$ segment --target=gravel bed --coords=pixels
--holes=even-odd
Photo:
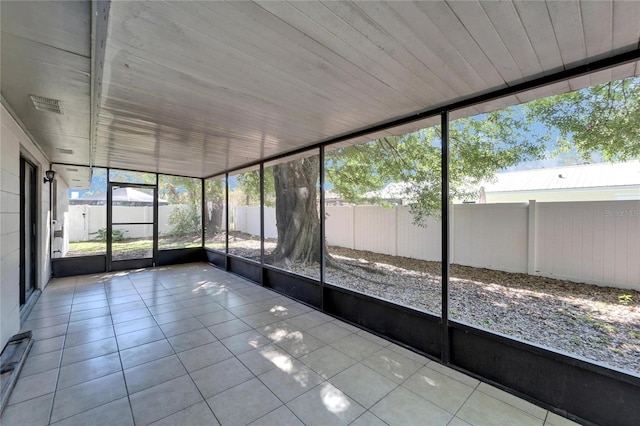
[[[450,315],[452,319],[513,337],[545,346],[640,375],[640,292],[592,285],[529,275],[456,265],[450,265]],[[439,315],[441,310],[440,262],[432,262],[336,247],[329,247],[330,258],[326,273],[327,282],[394,302]],[[256,260],[260,259],[260,241],[235,238],[232,253]],[[320,266],[287,263],[275,266],[303,275],[318,278]],[[275,246],[275,241],[265,241],[265,252],[270,252]]]

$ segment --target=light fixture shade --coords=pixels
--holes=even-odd
[[[45,176],[44,181],[45,183],[50,182],[51,182],[54,180],[56,173],[54,170],[49,170],[45,171]]]

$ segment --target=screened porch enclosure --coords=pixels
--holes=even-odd
[[[587,424],[634,424],[640,416],[640,45],[640,1],[342,1],[214,2],[14,1],[1,1],[2,130],[0,332],[1,343],[29,328],[65,340],[84,315],[100,317],[113,350],[120,317],[145,314],[152,333],[173,356],[180,358],[168,335],[178,322],[230,349],[210,328],[218,314],[260,341],[268,339],[298,361],[297,345],[313,345],[307,315],[354,333],[341,349],[326,341],[315,361],[332,366],[333,356],[363,338],[448,373],[470,375],[478,389],[466,396],[475,401],[490,385],[539,406],[532,423],[552,423],[563,418]],[[49,402],[37,403],[43,395],[11,405],[50,407],[46,424],[74,417],[53,407],[69,391],[55,378]],[[274,318],[292,314],[296,322],[279,324],[291,333],[290,342],[249,318],[253,315]],[[34,262],[28,272],[35,284],[28,304],[13,284],[24,277],[25,244]],[[112,299],[111,282],[140,300],[124,316]],[[289,374],[267,391],[302,420],[291,400],[273,391],[299,377],[282,364],[277,367]],[[388,410],[401,410],[407,397],[414,389],[396,383]],[[385,421],[371,400],[358,421]],[[50,316],[46,306],[59,291],[66,312]],[[130,403],[119,406],[133,423],[145,423]],[[25,161],[34,165],[27,191],[20,173]],[[181,380],[207,400],[190,371]],[[223,312],[201,312],[195,303],[213,303]],[[30,199],[33,224],[24,221],[25,196]],[[200,401],[205,413],[229,408]],[[156,303],[153,292],[182,299]],[[40,293],[41,306],[27,318]],[[349,379],[337,386],[346,395]]]
[[[386,131],[384,136],[371,134],[366,143],[349,141],[327,144],[206,179],[191,178],[127,171],[96,170],[96,176],[109,175],[110,196],[92,195],[75,198],[69,210],[78,206],[95,216],[106,214],[104,253],[81,252],[76,247],[95,241],[72,241],[64,258],[53,259],[55,276],[63,276],[205,261],[432,358],[489,379],[543,405],[551,391],[598,379],[617,398],[621,389],[632,393],[640,371],[636,308],[640,297],[640,270],[634,260],[640,253],[637,220],[640,203],[640,184],[632,174],[619,184],[553,194],[554,201],[535,201],[549,196],[544,188],[527,192],[530,202],[486,202],[481,188],[493,181],[468,169],[464,155],[485,143],[485,136],[473,139],[490,114],[512,114],[528,107],[524,104],[453,120],[446,113]],[[401,180],[380,180],[377,190],[364,193],[348,193],[343,176],[361,173],[366,164],[398,171]],[[557,380],[522,367],[525,361],[546,369],[572,369],[569,386],[563,374]],[[513,147],[493,146],[497,156],[502,150],[526,147],[536,135],[527,131],[510,139]],[[558,181],[582,173],[585,165],[559,166]],[[536,170],[535,162],[524,156],[510,167]],[[620,170],[640,170],[640,162],[633,160],[619,163]],[[580,398],[568,397],[561,403],[584,409]],[[407,164],[430,164],[407,175]],[[563,153],[545,159],[564,164]],[[555,132],[538,123],[537,133]],[[457,179],[462,169],[469,177],[461,183]],[[306,248],[296,253],[298,241]],[[495,359],[505,367],[495,370]],[[79,234],[69,222],[70,234]],[[624,423],[625,413],[616,418]]]

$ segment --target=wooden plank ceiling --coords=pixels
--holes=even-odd
[[[374,125],[639,48],[640,32],[640,1],[565,1],[333,2],[111,2],[108,19],[108,33],[99,77],[101,91],[92,152],[88,164],[201,177],[209,176],[265,158],[307,146]],[[597,81],[639,74],[637,62],[494,102],[492,108],[587,86]],[[478,113],[478,107],[458,112],[458,116]],[[392,131],[413,131],[418,124]],[[3,27],[3,78],[5,68]],[[41,142],[45,149],[56,144]],[[2,21],[6,15],[3,1]]]

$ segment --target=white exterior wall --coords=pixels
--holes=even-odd
[[[18,332],[20,328],[19,303],[19,268],[20,220],[19,216],[20,204],[20,195],[19,169],[21,153],[37,166],[36,187],[40,189],[37,195],[38,217],[36,284],[37,288],[43,289],[49,281],[50,273],[49,237],[50,233],[49,220],[49,196],[50,184],[43,184],[43,172],[49,168],[49,161],[30,140],[4,107],[0,105],[0,121],[1,125],[0,144],[1,161],[0,172],[0,334],[0,351],[4,346],[10,337]]]
[[[640,200],[640,190],[636,187],[605,187],[601,188],[590,188],[555,190],[523,191],[505,192],[486,192],[486,203],[522,203],[534,199],[538,202],[556,202],[589,201],[626,200]]]

